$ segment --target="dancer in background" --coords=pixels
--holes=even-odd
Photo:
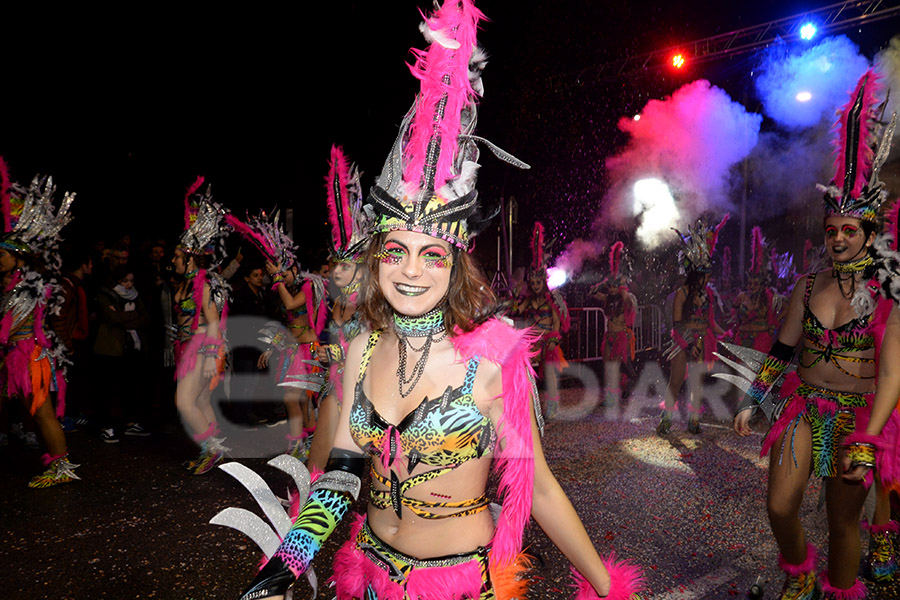
[[[592,297],[602,302],[606,321],[603,341],[601,345],[601,354],[604,361],[604,384],[605,390],[603,402],[607,406],[616,406],[622,399],[622,365],[630,366],[635,357],[635,336],[634,327],[637,311],[637,301],[635,295],[631,293],[628,287],[630,280],[622,270],[622,256],[624,249],[624,242],[618,241],[612,245],[609,255],[610,269],[609,277],[597,285],[591,292]]]
[[[897,294],[900,270],[893,280],[878,272],[879,257],[873,251],[886,193],[877,175],[887,155],[895,117],[882,129],[876,104],[880,86],[871,70],[862,76],[838,123],[839,141],[835,177],[825,191],[824,243],[833,268],[801,277],[794,289],[783,328],[762,365],[733,424],[739,434],[748,436],[751,409],[769,401],[767,396],[791,363],[796,345],[800,344],[799,367],[788,375],[781,386],[772,427],[764,439],[762,455],[770,452],[767,505],[772,530],[780,551],[779,563],[786,575],[781,597],[788,600],[818,598],[816,549],[808,541],[798,514],[810,475],[824,478],[828,531],[828,570],[820,575],[824,598],[850,600],[865,598],[867,589],[856,576],[860,560],[859,517],[873,473],[887,488],[897,483],[897,437],[900,418],[895,409],[900,389],[900,311],[890,300],[877,296],[878,288]],[[876,513],[873,525],[880,533],[896,529],[883,505]],[[896,252],[891,259],[897,266]]]
[[[736,324],[735,343],[765,352],[770,348],[775,339],[775,334],[780,322],[780,314],[783,309],[784,298],[771,287],[772,269],[769,249],[759,227],[754,227],[752,231],[751,256],[751,266],[748,275],[747,290],[740,293],[735,300],[733,313]]]
[[[688,390],[690,395],[688,433],[699,434],[702,396],[701,389],[703,376],[711,367],[715,359],[713,353],[716,349],[717,339],[725,333],[716,322],[715,311],[720,302],[714,288],[710,285],[713,255],[719,232],[728,220],[727,214],[715,228],[708,228],[701,219],[685,236],[676,230],[685,247],[679,253],[680,272],[686,275],[685,283],[677,289],[674,298],[672,339],[666,351],[671,370],[664,401],[664,408],[657,430],[658,435],[663,436],[669,433],[672,423],[672,411],[686,375],[690,375]]]
[[[43,474],[35,476],[28,484],[30,488],[46,488],[80,479],[73,471],[78,466],[69,461],[65,436],[59,421],[65,410],[65,346],[52,330],[47,320],[50,315],[58,311],[62,300],[58,280],[61,263],[57,252],[60,239],[59,232],[71,219],[70,210],[75,194],[66,193],[57,211],[54,207],[55,188],[50,177],[41,178],[35,177],[27,189],[10,182],[6,162],[0,156],[0,202],[3,219],[3,235],[0,239],[0,271],[3,293],[0,302],[0,399],[15,399],[23,402],[28,411],[34,418],[46,447],[42,460],[46,469]],[[51,391],[57,391],[57,407],[54,413]]]
[[[324,327],[326,315],[324,282],[320,276],[300,272],[296,263],[296,245],[284,231],[277,212],[271,220],[263,216],[249,219],[246,224],[230,215],[229,224],[256,246],[266,258],[266,269],[273,282],[272,289],[278,297],[283,325],[265,330],[264,335],[271,347],[259,357],[259,368],[267,367],[273,353],[278,351],[278,360],[274,370],[276,383],[285,390],[283,398],[288,417],[287,452],[293,456],[305,460],[309,450],[312,435],[316,428],[315,397],[322,387],[323,375],[316,361],[319,335]]]
[[[598,556],[575,511],[548,468],[542,452],[528,355],[534,337],[529,330],[517,330],[492,316],[497,300],[466,249],[479,216],[474,187],[478,153],[473,134],[476,117],[474,99],[483,56],[474,54],[476,25],[482,14],[467,0],[448,0],[426,21],[425,34],[432,43],[427,51],[417,52],[413,70],[423,86],[370,196],[378,217],[366,262],[370,271],[360,310],[374,331],[351,342],[345,367],[344,404],[329,463],[291,529],[243,597],[256,599],[281,597],[310,564],[316,551],[344,516],[357,493],[370,455],[371,487],[366,517],[355,520],[349,541],[337,552],[333,579],[338,599],[463,598],[487,600],[525,597],[527,560],[522,554],[522,532],[531,514],[579,570],[579,599],[628,598],[640,587],[637,569]],[[502,509],[495,522],[489,510],[488,479],[492,466],[498,470]]]
[[[560,346],[563,334],[567,332],[570,325],[568,309],[560,293],[556,290],[549,290],[547,275],[547,250],[545,240],[545,230],[543,224],[536,221],[531,241],[532,255],[533,259],[528,275],[528,294],[517,304],[516,315],[521,318],[525,327],[535,327],[540,335],[534,346],[535,355],[532,361],[545,385],[541,400],[544,414],[549,418],[553,418],[559,410],[558,374],[568,366]]]
[[[205,474],[221,461],[228,449],[223,445],[210,395],[223,377],[226,351],[224,334],[230,288],[216,270],[225,256],[224,246],[229,230],[225,221],[226,211],[218,204],[213,202],[209,185],[203,194],[198,193],[204,181],[201,176],[187,191],[185,198],[185,230],[172,260],[176,273],[184,278],[176,290],[174,296],[177,325],[175,349],[176,373],[176,407],[193,439],[201,448],[197,458],[184,463],[184,467],[196,475]]]
[[[326,179],[326,196],[332,241],[330,249],[330,277],[340,292],[332,306],[332,318],[328,324],[329,343],[318,347],[318,358],[321,363],[329,365],[328,380],[320,396],[316,433],[310,448],[308,464],[310,468],[324,469],[333,444],[343,397],[342,377],[348,345],[363,329],[357,311],[360,284],[364,276],[365,268],[363,261],[371,220],[363,209],[359,173],[355,165],[349,165],[341,148],[332,146],[329,173]]]

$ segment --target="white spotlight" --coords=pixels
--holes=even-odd
[[[563,269],[555,267],[551,267],[547,269],[548,277],[548,287],[552,290],[560,287],[566,283],[568,278],[567,274]]]
[[[635,216],[639,216],[641,222],[636,233],[640,241],[647,246],[655,246],[661,236],[678,223],[679,214],[674,199],[666,183],[658,179],[650,178],[637,181],[634,185],[634,199],[633,210]]]
[[[806,102],[810,100],[812,96],[810,92],[804,91],[800,92],[796,95],[796,100],[799,102]]]

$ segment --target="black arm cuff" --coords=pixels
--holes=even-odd
[[[365,463],[366,455],[362,453],[341,449],[332,449],[328,462],[324,470],[326,472],[334,470],[344,471],[354,475],[361,479],[365,469]]]
[[[770,349],[769,354],[788,363],[792,361],[795,348],[787,345],[777,340]]]

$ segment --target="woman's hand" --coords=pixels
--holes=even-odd
[[[325,345],[319,345],[316,351],[317,357],[320,362],[324,364],[328,364],[330,362],[327,350]]]
[[[733,427],[736,433],[742,436],[747,436],[753,433],[753,430],[749,427],[749,422],[752,416],[753,412],[752,408],[749,407],[736,414],[733,420]]]
[[[863,481],[868,478],[871,471],[871,467],[860,465],[853,467],[849,456],[845,456],[843,459],[843,479],[847,481]]]
[[[281,271],[281,267],[275,264],[271,261],[267,260],[265,266],[267,273],[271,276]]]
[[[261,354],[257,362],[257,367],[261,370],[267,368],[269,359],[272,353],[272,350],[267,350]]]
[[[217,356],[209,356],[204,359],[203,374],[204,378],[210,379],[214,377],[217,373]]]

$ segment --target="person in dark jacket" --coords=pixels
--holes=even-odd
[[[111,277],[98,293],[96,300],[98,311],[99,326],[94,346],[95,359],[101,387],[101,403],[106,409],[101,417],[101,438],[108,443],[118,442],[121,430],[127,435],[146,436],[149,432],[140,424],[147,421],[147,404],[145,395],[142,390],[146,389],[143,367],[146,349],[144,329],[150,324],[149,314],[134,285],[133,270],[123,265],[113,269]]]

